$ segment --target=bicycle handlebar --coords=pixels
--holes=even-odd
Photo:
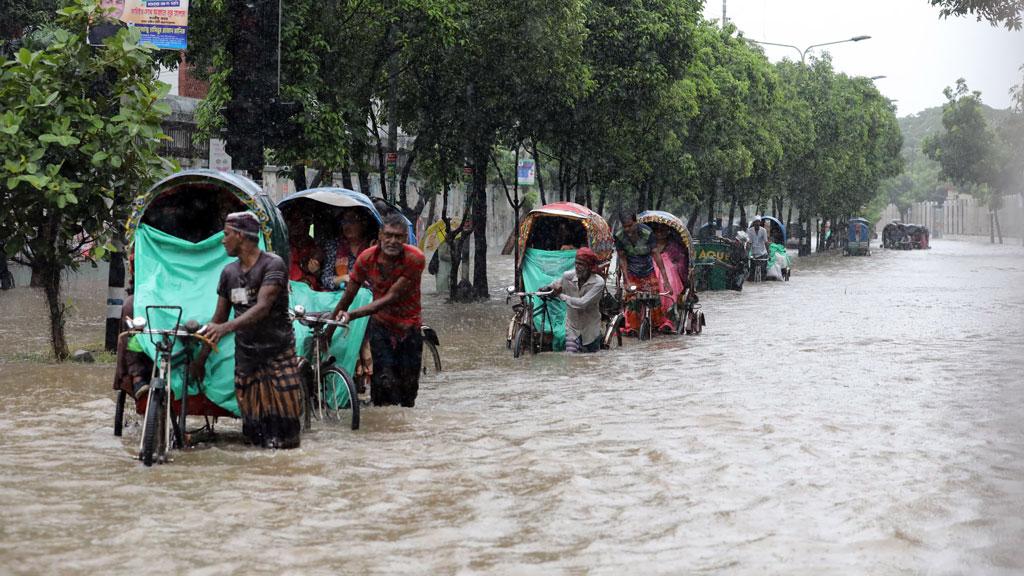
[[[545,291],[525,292],[516,292],[512,294],[520,297],[527,296],[547,297],[552,295],[555,292],[552,290]]]
[[[198,332],[192,332],[187,330],[177,329],[179,330],[146,328],[144,329],[133,329],[122,332],[118,335],[118,339],[126,335],[135,335],[140,334],[164,336],[168,336],[180,338],[193,338],[198,340],[205,344],[215,352],[219,352],[218,346],[205,336]]]
[[[301,313],[293,309],[289,311],[289,315],[293,320],[297,320],[302,324],[308,327],[319,326],[333,326],[340,327],[347,330],[349,327],[348,323],[335,320],[331,317],[329,312],[319,313]]]

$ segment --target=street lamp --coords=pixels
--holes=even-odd
[[[777,46],[792,48],[800,54],[801,62],[801,78],[806,68],[805,59],[807,52],[813,48],[832,45],[849,42],[858,42],[872,38],[871,36],[865,35],[859,35],[846,39],[810,45],[803,49],[794,45],[754,40],[749,41],[759,44]],[[799,256],[805,256],[810,254],[810,220],[808,215],[807,219],[808,233],[804,235],[807,243],[802,240],[799,250]]]
[[[786,47],[792,48],[800,54],[801,60],[801,64],[805,64],[805,57],[807,52],[813,48],[837,44],[849,42],[857,42],[869,39],[872,37],[865,34],[846,39],[810,45],[802,50],[798,47],[793,45],[754,40],[749,40],[752,42],[764,45],[768,45]]]
[[[872,76],[868,78],[873,81],[887,78],[887,76],[883,75],[875,75],[877,76]]]

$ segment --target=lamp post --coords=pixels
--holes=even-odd
[[[747,39],[750,41],[758,44],[791,48],[795,50],[800,55],[801,63],[801,70],[806,67],[806,55],[811,49],[826,46],[850,42],[858,42],[872,38],[868,35],[859,35],[850,38],[828,42],[813,44],[802,49],[794,45]],[[799,250],[799,256],[805,256],[810,254],[810,220],[808,214],[807,219],[807,228],[806,233],[802,235],[807,241],[805,243],[802,238]]]
[[[859,35],[851,38],[840,40],[816,44],[813,44],[801,50],[800,48],[794,45],[754,40],[749,40],[759,44],[777,46],[792,48],[800,54],[801,60],[801,64],[805,64],[805,59],[807,52],[813,48],[849,42],[858,42],[872,38],[871,36],[865,35]]]

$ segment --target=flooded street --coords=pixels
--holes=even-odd
[[[416,409],[368,408],[359,431],[320,425],[293,451],[261,451],[242,446],[235,422],[222,422],[219,442],[176,455],[173,464],[146,468],[134,459],[140,434],[137,424],[116,439],[112,434],[112,364],[47,366],[24,358],[46,348],[46,314],[41,295],[22,290],[0,293],[0,501],[5,517],[0,530],[0,573],[389,574],[706,574],[1020,574],[1024,563],[1024,247],[939,240],[930,251],[874,251],[872,258],[797,258],[791,283],[748,284],[743,291],[702,294],[708,325],[701,337],[665,337],[582,358],[550,353],[514,360],[503,339],[510,310],[500,293],[512,281],[509,257],[495,257],[491,302],[456,307],[425,294],[425,320],[439,332],[445,373],[423,379]],[[102,340],[106,276],[91,271],[71,282],[77,310],[69,328],[73,348]]]

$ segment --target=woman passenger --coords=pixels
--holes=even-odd
[[[668,225],[656,223],[651,223],[655,238],[655,247],[661,256],[668,279],[661,278],[661,269],[656,267],[655,271],[661,281],[662,291],[671,291],[671,296],[662,296],[662,308],[667,318],[676,301],[684,296],[686,288],[689,255],[681,240]]]
[[[321,280],[321,284],[325,290],[340,290],[349,278],[349,272],[354,264],[356,259],[361,252],[375,243],[372,226],[368,219],[372,217],[366,211],[356,208],[344,210],[341,217],[341,230],[338,237],[327,242],[325,246],[325,258]]]

